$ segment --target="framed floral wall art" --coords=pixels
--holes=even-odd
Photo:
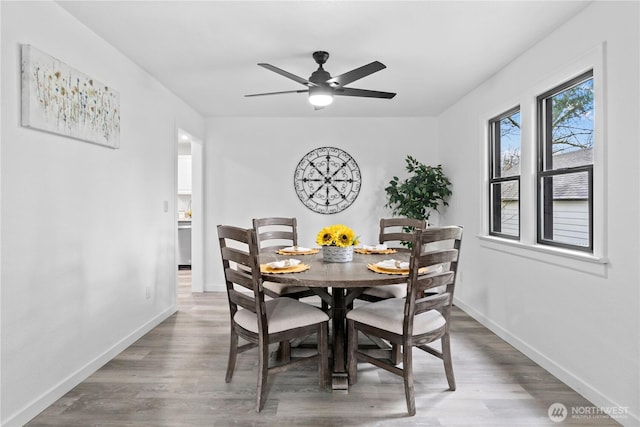
[[[113,148],[120,148],[120,96],[118,92],[93,78],[73,68],[61,61],[29,45],[21,45],[22,61],[22,126],[45,131]]]

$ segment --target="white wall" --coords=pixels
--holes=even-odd
[[[405,159],[408,154],[427,164],[435,164],[437,157],[436,125],[434,119],[420,118],[296,118],[212,118],[207,120],[205,157],[206,229],[205,247],[206,271],[206,290],[224,290],[224,284],[215,225],[222,224],[250,227],[252,218],[267,216],[295,216],[298,221],[300,245],[314,246],[317,232],[323,227],[335,223],[343,223],[353,228],[365,244],[377,241],[379,218],[391,214],[384,206],[386,199],[384,189],[393,176],[405,176]],[[294,191],[293,178],[295,168],[302,157],[314,148],[334,146],[347,151],[358,163],[362,177],[362,186],[357,200],[341,213],[330,215],[315,213],[302,204]]]
[[[175,235],[176,231],[175,173],[177,125],[203,135],[204,123],[200,116],[139,68],[52,2],[1,2],[2,53],[1,208],[2,245],[1,250],[1,424],[10,426],[23,424],[176,309]],[[119,91],[121,96],[121,149],[114,150],[20,126],[20,44],[31,44]],[[163,201],[168,201],[168,213],[163,210]]]
[[[447,222],[465,224],[465,238],[461,263],[461,281],[456,292],[459,305],[544,367],[597,405],[627,408],[627,417],[618,420],[627,425],[639,425],[638,416],[640,412],[639,289],[640,282],[638,262],[640,258],[639,153],[639,55],[639,2],[596,2],[442,114],[438,121],[441,161],[450,166],[456,189],[446,218]],[[601,43],[605,42],[606,127],[604,135],[606,158],[605,171],[605,193],[596,199],[606,201],[604,242],[609,263],[602,266],[555,256],[538,256],[532,251],[513,251],[511,246],[485,245],[478,237],[481,233],[482,200],[485,160],[485,134],[482,126],[490,117],[487,112],[498,113],[516,105],[521,94],[568,64],[569,60]],[[525,188],[522,193],[531,194],[533,190]]]

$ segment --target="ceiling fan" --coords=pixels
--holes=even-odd
[[[318,110],[332,103],[334,95],[391,99],[397,94],[395,93],[367,90],[346,87],[344,86],[383,69],[387,67],[379,61],[375,61],[361,67],[357,68],[335,77],[332,77],[323,67],[329,57],[329,53],[324,51],[317,51],[312,54],[314,60],[319,66],[317,70],[313,72],[309,79],[305,79],[269,64],[263,63],[259,63],[258,65],[299,83],[307,87],[309,89],[284,91],[245,95],[247,97],[293,93],[309,93],[309,102]]]

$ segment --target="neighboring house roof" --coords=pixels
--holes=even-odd
[[[555,169],[569,167],[593,164],[593,148],[589,148],[587,149],[581,149],[567,152],[563,152],[559,153],[553,155],[553,164]]]
[[[562,175],[553,177],[553,194],[554,200],[584,200],[588,199],[588,177],[587,173],[573,173],[575,174]],[[555,169],[575,166],[589,164],[593,162],[593,148],[560,153],[553,156],[553,165]],[[517,182],[507,182],[502,184],[502,200],[518,200],[518,195]]]

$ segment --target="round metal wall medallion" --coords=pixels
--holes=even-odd
[[[324,214],[334,214],[342,211],[351,205],[359,194],[361,183],[361,177],[360,170],[356,162],[349,154],[342,150],[334,147],[323,147],[312,150],[302,158],[295,169],[294,180],[295,191],[303,204],[313,211]]]

